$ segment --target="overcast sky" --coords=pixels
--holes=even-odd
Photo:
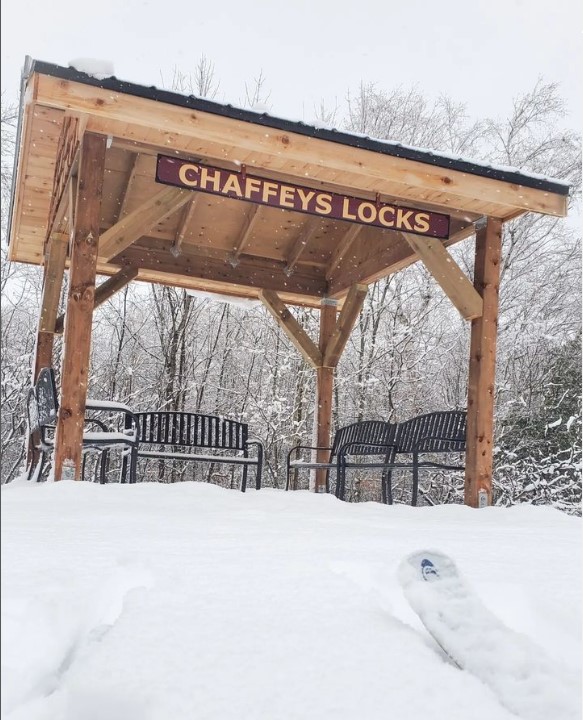
[[[505,116],[509,111],[513,97],[532,88],[538,77],[559,83],[571,113],[568,125],[579,128],[582,116],[582,16],[580,0],[409,0],[400,3],[389,0],[292,0],[285,2],[270,0],[103,0],[95,4],[78,0],[2,0],[1,84],[5,99],[16,98],[21,68],[26,56],[62,65],[79,56],[112,61],[117,77],[144,84],[169,87],[175,67],[188,74],[203,54],[214,63],[216,77],[221,83],[216,100],[243,104],[246,88],[262,71],[270,97],[267,104],[273,114],[310,121],[322,101],[330,108],[344,103],[348,90],[356,90],[361,81],[376,83],[379,88],[416,85],[431,98],[443,93],[467,105],[472,116]]]

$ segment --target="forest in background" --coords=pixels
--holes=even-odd
[[[543,81],[516,99],[508,118],[470,118],[463,105],[445,96],[429,101],[415,88],[384,89],[364,83],[348,96],[344,108],[319,108],[318,121],[345,130],[538,173],[568,182],[572,187],[568,219],[528,214],[504,226],[501,278],[495,423],[494,503],[506,505],[522,502],[552,505],[572,514],[581,513],[581,244],[580,229],[581,137],[566,125],[564,106],[557,86]],[[172,409],[223,415],[248,422],[252,432],[264,442],[266,453],[264,486],[285,487],[285,456],[292,445],[311,442],[314,412],[315,375],[261,305],[225,303],[175,288],[133,283],[95,311],[89,392],[93,398],[123,400],[135,410]],[[466,407],[470,329],[420,262],[405,270],[371,285],[362,311],[337,370],[333,409],[334,428],[362,419],[404,420],[420,413]],[[42,281],[41,268],[7,262],[7,231],[18,108],[2,99],[2,160],[1,467],[2,482],[9,482],[22,471],[25,460],[26,417],[25,402],[30,380]],[[175,71],[172,89],[212,98],[219,88],[210,62],[203,58],[191,75]],[[463,502],[463,475],[433,473],[424,478],[424,502]],[[378,480],[354,474],[349,500],[380,500]],[[452,254],[471,278],[475,243],[470,238],[452,248]],[[245,104],[254,107],[269,105],[262,75],[245,92]],[[317,316],[310,309],[296,308],[294,313],[309,334],[317,338]],[[191,479],[192,466],[173,470],[166,480]],[[397,500],[406,501],[410,483],[403,479],[397,486]],[[60,339],[56,344],[56,369],[60,363]],[[218,476],[212,480],[228,484],[233,479]]]

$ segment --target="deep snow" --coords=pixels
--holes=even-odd
[[[581,669],[581,520],[550,508],[525,506],[476,510],[460,506],[425,508],[342,503],[331,496],[269,490],[241,493],[203,484],[103,486],[71,482],[31,484],[21,481],[2,487],[2,715],[8,720],[82,720],[278,719],[509,720],[516,717],[501,705],[494,692],[468,672],[457,669],[442,654],[408,604],[396,578],[401,558],[426,546],[452,555],[467,582],[502,622],[542,647],[545,654],[579,677]]]

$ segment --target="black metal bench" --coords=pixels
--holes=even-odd
[[[234,420],[195,413],[168,411],[166,412],[138,412],[129,417],[128,424],[135,417],[138,425],[137,444],[130,459],[125,458],[122,467],[122,482],[126,482],[127,470],[131,466],[130,482],[136,482],[136,465],[138,458],[142,458],[242,465],[241,491],[245,492],[247,484],[247,474],[249,466],[256,466],[256,489],[260,489],[263,463],[263,447],[261,442],[249,439],[248,425]],[[196,449],[206,449],[218,451],[212,454],[204,454],[190,451]],[[257,447],[256,457],[250,457],[248,451],[253,446]]]
[[[84,479],[86,452],[100,452],[100,482],[104,484],[108,449],[119,447],[130,453],[134,450],[136,442],[136,418],[126,405],[114,402],[86,399],[86,415],[84,421],[87,428],[83,433],[82,444],[83,457],[82,475]],[[31,462],[27,474],[27,479],[41,479],[47,456],[53,450],[55,429],[58,413],[58,404],[57,389],[53,368],[44,368],[40,370],[36,384],[29,389],[27,401],[28,426],[33,448],[41,455],[37,463]],[[125,428],[122,432],[112,431],[104,421],[87,413],[117,413]]]
[[[326,490],[329,491],[329,470],[336,469],[336,496],[344,501],[346,489],[346,470],[381,468],[382,502],[393,504],[392,475],[394,470],[412,470],[412,505],[416,506],[419,493],[419,471],[425,469],[464,470],[466,465],[437,460],[434,455],[466,452],[466,411],[440,411],[422,415],[397,424],[381,421],[365,421],[340,428],[336,432],[331,448],[317,448],[309,446],[296,446],[288,453],[286,490],[291,486],[291,473],[303,469],[326,469]],[[329,462],[321,463],[292,458],[302,450],[319,450],[330,450]],[[366,456],[373,455],[377,456],[376,461]],[[351,460],[356,456],[362,459]]]
[[[395,454],[382,477],[382,501],[392,505],[392,472],[396,469],[412,469],[412,505],[416,507],[419,491],[419,469],[465,470],[465,464],[454,464],[437,460],[433,456],[440,454],[466,453],[466,429],[467,413],[463,411],[441,411],[421,415],[396,425],[395,442]],[[410,456],[411,460],[407,461],[404,456]]]
[[[329,492],[329,474],[332,469],[336,471],[336,495],[343,498],[347,470],[361,468],[384,468],[392,461],[395,449],[394,439],[395,425],[382,421],[370,420],[356,423],[340,428],[335,433],[331,447],[320,447],[297,445],[290,450],[287,457],[287,473],[286,490],[290,489],[292,472],[296,474],[299,470],[314,469],[326,470],[326,491]],[[317,451],[320,450],[329,450],[328,462],[316,462],[312,460],[303,460],[298,457],[302,451]],[[383,459],[372,459],[375,457]]]

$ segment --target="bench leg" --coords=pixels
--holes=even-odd
[[[245,465],[243,465],[242,479],[241,488],[241,492],[246,492],[248,467],[246,463]]]
[[[418,454],[414,453],[413,456],[413,476],[412,499],[411,505],[416,507],[418,498],[419,472],[418,464],[419,460]]]

